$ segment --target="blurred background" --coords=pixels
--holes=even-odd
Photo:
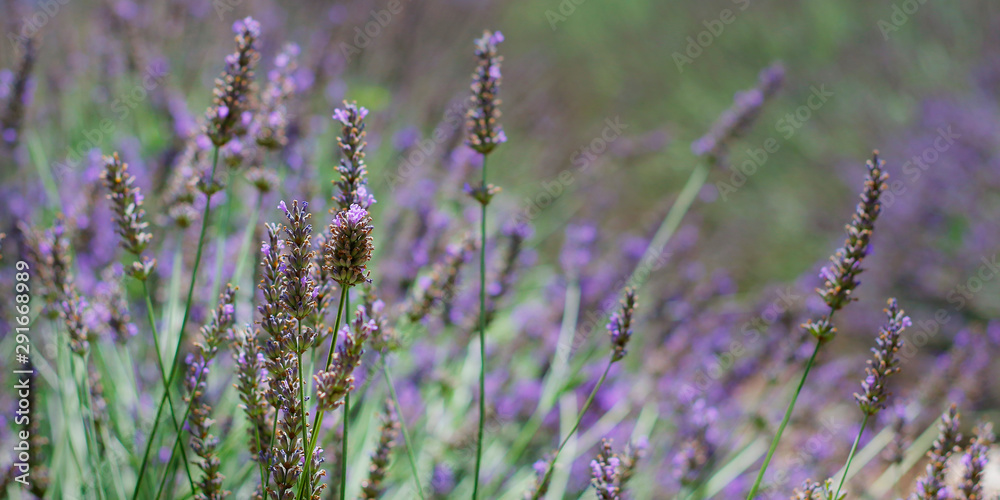
[[[490,225],[499,230],[514,221],[531,222],[523,264],[529,267],[511,293],[510,335],[531,331],[537,308],[563,301],[551,297],[565,270],[567,240],[580,226],[593,229],[578,277],[583,307],[595,309],[620,293],[615,285],[635,263],[703,159],[691,147],[733,103],[734,93],[757,86],[758,72],[776,62],[785,68],[784,85],[702,184],[645,286],[644,321],[630,369],[644,374],[660,396],[631,395],[640,408],[647,396],[671,408],[692,397],[680,391],[725,356],[749,319],[764,317],[776,357],[802,358],[799,323],[822,306],[814,293],[820,268],[844,236],[873,149],[879,150],[891,178],[856,303],[837,318],[840,335],[811,384],[816,401],[832,402],[846,438],[808,460],[802,470],[834,473],[857,427],[853,399],[888,296],[896,296],[925,337],[904,367],[896,392],[904,402],[922,401],[914,427],[922,432],[940,412],[940,401],[957,398],[974,419],[996,417],[998,368],[991,358],[999,343],[1000,257],[1000,106],[1000,3],[989,1],[816,2],[725,0],[685,3],[595,0],[413,0],[280,3],[248,0],[146,2],[63,0],[35,2],[3,0],[0,99],[13,93],[24,36],[39,40],[21,132],[5,135],[0,222],[13,235],[15,219],[48,221],[56,211],[72,212],[96,177],[92,166],[101,152],[120,151],[152,198],[162,197],[185,143],[211,98],[211,87],[232,47],[231,23],[249,14],[262,22],[260,77],[265,76],[285,41],[301,46],[290,115],[289,144],[273,161],[282,171],[279,197],[309,199],[319,215],[329,206],[339,129],[329,117],[344,98],[371,109],[368,124],[370,187],[379,201],[373,213],[400,225],[376,225],[376,241],[391,241],[406,232],[406,213],[425,214],[428,202],[454,217],[452,232],[473,228],[478,212],[461,194],[462,183],[478,179],[476,159],[459,145],[472,60],[472,41],[486,29],[503,31],[502,123],[510,140],[490,158],[490,182],[502,187]],[[740,387],[698,392],[724,421],[753,405],[764,379]],[[84,289],[113,257],[113,242],[96,234],[86,242],[80,280]],[[677,487],[675,454],[654,452],[648,472],[663,466],[663,485],[636,487],[639,498],[668,498]],[[786,393],[772,389],[759,413],[765,429],[779,420]],[[754,354],[725,369],[761,377],[771,363]],[[421,256],[409,256],[388,242],[378,257],[430,261],[443,243]],[[670,433],[684,428],[685,418],[660,409]],[[802,443],[814,435],[807,408],[801,417]],[[383,294],[400,300],[412,279],[398,278],[399,287]],[[787,493],[807,472],[797,472],[777,491]],[[783,304],[779,319],[763,315],[775,303]],[[721,496],[728,499],[746,485],[736,481]],[[248,195],[236,216],[253,210]],[[726,436],[708,436],[720,449]],[[671,352],[695,354],[678,362]],[[166,210],[150,210],[160,224]]]

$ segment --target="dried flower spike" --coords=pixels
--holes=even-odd
[[[475,41],[475,55],[477,59],[477,67],[472,77],[471,89],[472,93],[470,106],[467,112],[468,137],[466,142],[471,148],[484,155],[488,154],[507,140],[502,126],[497,122],[501,115],[499,108],[501,102],[498,95],[501,78],[500,68],[503,57],[497,54],[497,45],[505,40],[501,32],[485,31],[482,37]]]
[[[607,326],[611,341],[613,351],[612,358],[612,362],[617,362],[625,357],[627,345],[632,335],[632,326],[634,309],[637,303],[635,289],[630,287],[625,290],[625,296],[621,303],[621,307],[620,311],[613,313]]]
[[[832,500],[835,494],[832,482],[832,480],[828,479],[823,483],[818,483],[811,480],[806,480],[801,487],[796,489],[793,494],[790,500]],[[846,493],[840,493],[838,500],[840,500],[846,497]]]
[[[888,377],[900,370],[897,354],[903,343],[901,336],[902,331],[911,325],[911,321],[898,306],[896,299],[891,298],[885,311],[887,315],[887,322],[880,330],[876,343],[876,347],[872,348],[874,359],[868,361],[865,380],[862,382],[863,394],[855,394],[854,396],[862,411],[869,415],[873,415],[885,407],[885,402],[890,394],[887,390],[886,385]]]
[[[372,220],[365,209],[355,203],[348,210],[337,213],[333,222],[330,226],[331,237],[327,243],[324,254],[325,264],[330,272],[333,280],[346,287],[353,286],[367,281],[369,275],[366,266],[371,257],[373,249],[372,228]]]
[[[220,77],[216,79],[213,102],[207,112],[206,121],[206,133],[214,145],[219,146],[224,145],[240,132],[239,127],[245,122],[244,113],[249,111],[253,92],[254,69],[260,58],[256,45],[260,35],[260,24],[250,16],[233,23],[233,30],[236,34],[237,51],[227,56],[225,61],[226,67]]]

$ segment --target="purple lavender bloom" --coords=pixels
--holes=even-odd
[[[501,126],[497,122],[501,115],[499,108],[500,102],[498,95],[501,80],[500,67],[503,57],[497,54],[497,45],[505,39],[500,32],[493,33],[485,31],[483,36],[475,41],[475,53],[477,60],[477,68],[473,75],[471,103],[467,115],[467,125],[469,133],[466,142],[470,147],[483,155],[489,154],[500,144],[506,142],[507,138]]]
[[[222,146],[239,133],[243,114],[249,108],[252,96],[254,76],[254,69],[261,56],[256,47],[260,34],[260,24],[250,16],[234,23],[232,28],[236,34],[237,50],[225,58],[226,66],[222,74],[216,81],[212,105],[206,113],[206,134],[216,146]]]
[[[347,210],[356,204],[367,210],[375,201],[374,197],[367,191],[367,170],[365,162],[365,148],[367,144],[364,119],[369,112],[366,108],[358,106],[356,102],[350,102],[344,101],[343,108],[336,108],[332,117],[341,123],[342,128],[338,143],[343,155],[337,168],[341,178],[335,182],[338,192],[333,199],[336,203],[339,211]]]
[[[867,415],[873,415],[885,407],[885,402],[889,395],[886,386],[888,377],[900,371],[898,353],[903,343],[901,336],[902,331],[911,325],[911,321],[898,306],[895,299],[891,298],[885,311],[887,315],[887,322],[880,330],[876,343],[876,347],[871,348],[875,358],[869,361],[866,370],[866,377],[862,384],[863,394],[855,394],[854,396],[860,407]]]
[[[779,63],[775,63],[761,71],[758,77],[758,85],[750,90],[736,93],[733,106],[723,113],[713,125],[707,134],[700,138],[692,144],[692,151],[699,156],[707,155],[714,158],[723,156],[730,142],[743,135],[759,115],[764,105],[780,88],[784,80],[784,67]]]

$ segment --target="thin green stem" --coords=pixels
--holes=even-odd
[[[839,494],[845,482],[852,462],[861,438],[866,427],[868,420],[871,415],[866,411],[862,423],[862,424],[852,446],[845,466],[843,475],[833,498],[835,500],[839,498]]]
[[[177,372],[179,354],[183,345],[185,329],[189,318],[197,277],[197,273],[201,260],[206,232],[209,222],[211,203],[211,194],[206,193],[206,200],[202,220],[202,224],[199,236],[194,264],[192,270],[190,283],[180,330],[173,357],[170,371],[163,396],[159,402],[155,420],[147,442],[135,487],[133,493],[133,499],[137,498],[144,477],[150,454],[159,423],[159,419],[165,405],[169,398],[169,391]],[[213,160],[210,181],[214,179],[219,157],[219,148],[217,145],[213,151]],[[188,404],[188,409],[185,413],[185,420],[190,408]]]
[[[609,359],[608,364],[587,399],[584,405],[581,409],[574,424],[560,444],[551,460],[548,462],[546,470],[541,483],[543,485],[547,484],[550,480],[560,453],[578,428],[587,410],[592,403],[597,393],[602,386],[607,376],[614,361]],[[534,492],[531,500],[538,500],[542,487]]]
[[[486,366],[485,339],[486,317],[486,267],[485,263],[486,243],[486,232],[487,202],[482,200],[481,205],[480,273],[480,290],[479,346],[480,356],[479,391],[479,411],[476,456],[474,482],[472,500],[477,500],[478,495],[484,433],[485,413],[485,374]],[[484,153],[482,169],[482,189],[487,191],[487,157]]]
[[[159,337],[153,312],[153,308],[150,291],[149,293],[147,280],[143,279],[142,282],[144,297],[146,305],[147,317],[151,328],[157,363],[165,389],[168,390],[167,375],[163,362],[160,347]],[[195,492],[195,486],[186,453],[182,446],[181,455],[191,490]],[[167,402],[170,412],[171,422],[174,427],[175,433],[180,434],[181,429],[177,419],[172,399],[168,397]]]
[[[266,465],[267,475],[265,479],[264,478],[263,490],[265,498],[267,498],[267,490],[269,485],[270,469],[272,462],[271,458],[274,454],[274,445],[278,419],[278,409],[276,408],[273,416],[271,434],[271,443],[268,451],[265,455],[267,461]]]
[[[778,444],[785,428],[790,419],[792,413],[798,397],[803,387],[807,377],[814,363],[823,342],[818,340],[816,346],[808,362],[795,392],[788,406],[775,436],[772,441],[764,462],[748,495],[746,500],[752,500],[756,494],[762,481],[767,468],[776,450]]]
[[[342,423],[343,435],[341,442],[340,479],[340,499],[346,499],[347,469],[347,463],[349,422],[350,392],[348,391],[345,395],[343,409]]]
[[[341,319],[342,321],[348,287],[341,285],[341,294],[338,305],[338,310],[326,363],[324,365],[323,371],[327,371],[332,363],[333,355],[335,350]],[[304,470],[308,474],[310,473],[312,456],[312,451],[315,446],[319,432],[314,431],[318,429],[323,416],[324,412],[321,408],[317,408],[317,412],[312,425],[314,432],[309,440],[309,444],[306,450],[306,457]]]
[[[92,401],[92,395],[90,389],[88,369],[87,370],[89,353],[79,358],[82,362],[82,376],[82,385],[78,379],[76,386],[80,403],[83,408],[82,417],[88,452],[88,457],[94,476],[94,486],[101,500],[105,498],[103,487],[100,481],[101,476],[100,469],[97,459],[98,451],[96,436],[94,435],[96,428],[92,410],[93,406]]]
[[[383,374],[389,389],[390,395],[400,420],[400,425],[404,442],[407,452],[408,459],[412,474],[417,487],[418,496],[421,500],[425,500],[422,487],[419,478],[414,452],[402,411],[390,373],[385,359],[383,356],[381,360]]]

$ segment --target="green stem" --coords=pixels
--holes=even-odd
[[[479,393],[479,412],[474,482],[472,500],[477,500],[482,457],[485,415],[485,369],[486,362],[485,345],[486,311],[486,268],[485,264],[486,242],[486,230],[487,202],[482,200],[481,205],[480,273],[480,297],[479,346],[480,354]],[[483,157],[481,190],[487,190],[487,157],[484,153]]]
[[[418,496],[421,500],[425,500],[422,487],[420,481],[413,449],[407,428],[392,379],[384,356],[381,360],[383,373],[390,392],[390,395],[400,420],[400,425],[404,442],[407,452],[408,459],[412,474],[417,487]]]
[[[340,478],[340,499],[346,499],[347,468],[348,438],[349,424],[350,392],[345,393],[342,421],[343,436],[341,442]]]
[[[202,220],[202,224],[198,241],[185,308],[178,338],[174,352],[171,369],[167,381],[164,394],[159,403],[154,422],[144,453],[139,473],[133,493],[133,499],[137,499],[145,473],[155,436],[158,428],[160,415],[169,398],[169,391],[177,372],[178,360],[183,343],[186,325],[189,318],[192,301],[207,228],[209,221],[211,203],[211,194],[206,193],[206,200]],[[219,147],[215,146],[213,153],[213,161],[210,176],[210,182],[214,179],[219,157]],[[190,409],[189,404],[185,417]],[[172,451],[171,460],[174,456]]]
[[[807,377],[814,363],[821,346],[823,345],[823,341],[817,341],[815,349],[806,365],[805,369],[795,392],[788,406],[775,436],[772,441],[764,462],[752,487],[747,497],[747,500],[752,500],[757,492],[762,481],[767,468],[776,450],[778,444],[785,428],[790,418],[799,395],[803,387]]]
[[[154,344],[157,363],[160,373],[161,379],[164,384],[165,390],[169,389],[166,372],[163,362],[160,347],[158,331],[153,312],[153,307],[150,292],[149,292],[147,280],[143,279],[142,282],[148,320],[151,328]],[[182,460],[192,492],[196,491],[186,452],[182,446],[181,453]],[[181,433],[181,429],[176,417],[175,409],[171,398],[167,397],[167,401],[171,419],[175,431],[179,436]]]
[[[322,371],[327,371],[332,363],[333,356],[335,349],[341,320],[343,316],[348,287],[341,285],[341,294],[338,305],[338,310],[327,360]],[[321,408],[317,408],[317,412],[312,425],[314,431],[311,438],[309,438],[309,444],[306,450],[306,455],[304,471],[308,474],[310,473],[310,466],[312,458],[312,451],[315,446],[319,432],[316,432],[322,419],[324,412]]]
[[[96,427],[92,409],[92,396],[90,389],[88,368],[88,362],[89,352],[80,358],[82,362],[82,374],[83,380],[82,384],[77,380],[77,390],[80,403],[83,408],[82,416],[83,424],[88,451],[88,457],[94,476],[93,478],[94,486],[101,500],[105,498],[103,487],[100,481],[101,476],[100,472],[100,468],[97,461],[98,449],[95,433]]]
[[[572,436],[578,428],[587,410],[592,403],[597,393],[603,384],[607,376],[614,361],[609,359],[608,364],[587,399],[584,405],[581,409],[574,424],[560,444],[551,460],[549,461],[541,484],[544,485],[548,483],[554,470],[554,466],[558,459],[559,455]],[[538,500],[540,491],[544,488],[540,488],[532,495],[532,500]]]
[[[833,500],[839,499],[839,494],[846,480],[850,467],[855,455],[858,446],[870,416],[869,412],[865,412],[861,427],[852,446],[845,467],[844,472],[835,494]]]

